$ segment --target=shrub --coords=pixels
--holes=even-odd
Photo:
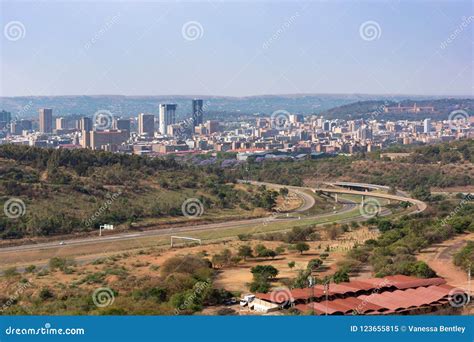
[[[316,258],[317,259],[312,259],[308,262],[307,267],[308,270],[314,271],[318,269],[323,263],[324,262],[320,259]]]
[[[25,268],[25,272],[30,273],[32,273],[36,271],[36,266],[34,265],[30,265]]]
[[[6,277],[11,277],[19,275],[18,271],[17,271],[16,267],[13,267],[9,268],[3,271],[3,275]]]
[[[39,293],[39,298],[44,301],[49,299],[54,298],[54,294],[53,293],[49,288],[45,287],[46,288],[42,288]]]

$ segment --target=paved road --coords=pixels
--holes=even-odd
[[[250,181],[239,181],[239,183],[249,183],[255,185],[264,185],[270,188],[280,189],[285,187],[290,190],[297,194],[303,201],[303,204],[297,209],[293,212],[303,212],[308,210],[315,205],[315,201],[314,197],[305,192],[304,189],[308,190],[307,188],[292,186],[288,186],[270,183],[266,182]]]
[[[151,230],[133,233],[123,233],[109,236],[95,237],[90,237],[78,239],[66,240],[65,246],[78,245],[85,245],[139,238],[150,236],[158,236],[175,234],[192,231],[199,231],[216,229],[235,228],[255,224],[299,219],[294,217],[283,218],[274,216],[262,218],[198,225],[190,225],[170,228]],[[341,189],[317,189],[328,192],[346,194],[355,194],[392,199],[403,201],[409,201],[420,206],[426,206],[423,202],[399,196],[376,193],[368,193],[357,191]],[[55,248],[59,248],[59,241],[0,248],[0,253],[7,253],[23,251],[41,250]],[[303,212],[311,208],[315,203],[315,199],[304,191],[310,190],[315,191],[315,189],[302,187],[286,186],[290,191],[294,192],[303,199],[303,204],[293,212]],[[356,203],[349,201],[340,201],[344,207],[337,212],[337,215],[351,210],[356,207]],[[332,216],[336,214],[332,212],[324,214],[304,217],[307,218],[322,218]],[[254,184],[263,184],[270,187],[280,188],[284,186],[275,184],[262,182],[251,182]],[[354,220],[367,220],[363,216],[358,219],[353,218],[341,220],[341,222],[346,222]],[[384,210],[381,215],[388,215],[391,211]]]

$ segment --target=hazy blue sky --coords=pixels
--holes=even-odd
[[[473,36],[474,14],[472,2],[468,1],[393,1],[279,2],[224,2],[220,1],[186,2],[110,2],[104,1],[62,2],[50,1],[34,2],[2,1],[1,22],[1,96],[29,95],[82,95],[105,94],[140,95],[227,95],[236,96],[266,94],[309,93],[390,93],[448,95],[473,95]],[[192,21],[190,31],[183,35],[183,25]],[[361,33],[361,25],[369,21],[368,30]],[[198,37],[193,36],[193,25],[197,29]],[[371,25],[375,30],[375,36],[370,35]]]

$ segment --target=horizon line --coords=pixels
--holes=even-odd
[[[361,96],[394,97],[401,96],[424,97],[429,97],[446,98],[455,97],[459,98],[465,97],[470,99],[474,99],[474,94],[443,94],[439,95],[431,94],[420,94],[398,93],[282,93],[280,94],[266,94],[244,95],[239,96],[231,95],[207,95],[185,94],[157,94],[153,95],[149,94],[141,95],[106,94],[94,94],[90,95],[80,94],[50,95],[20,95],[6,96],[0,95],[0,99],[7,98],[32,98],[55,97],[178,97],[201,98],[233,98],[237,99],[241,98],[264,97],[304,96]]]

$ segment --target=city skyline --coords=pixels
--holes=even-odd
[[[80,2],[69,4],[3,2],[1,23],[4,31],[1,41],[3,65],[0,96],[49,96],[117,94],[135,96],[154,94],[169,96],[176,94],[195,96],[253,96],[275,94],[405,94],[436,96],[472,96],[472,25],[474,18],[469,0],[454,3],[388,2],[381,3],[364,2],[355,4],[347,2],[325,3],[281,3],[271,6],[267,3],[209,3],[205,4],[147,3],[105,3],[93,4]],[[48,25],[42,25],[46,18]]]

